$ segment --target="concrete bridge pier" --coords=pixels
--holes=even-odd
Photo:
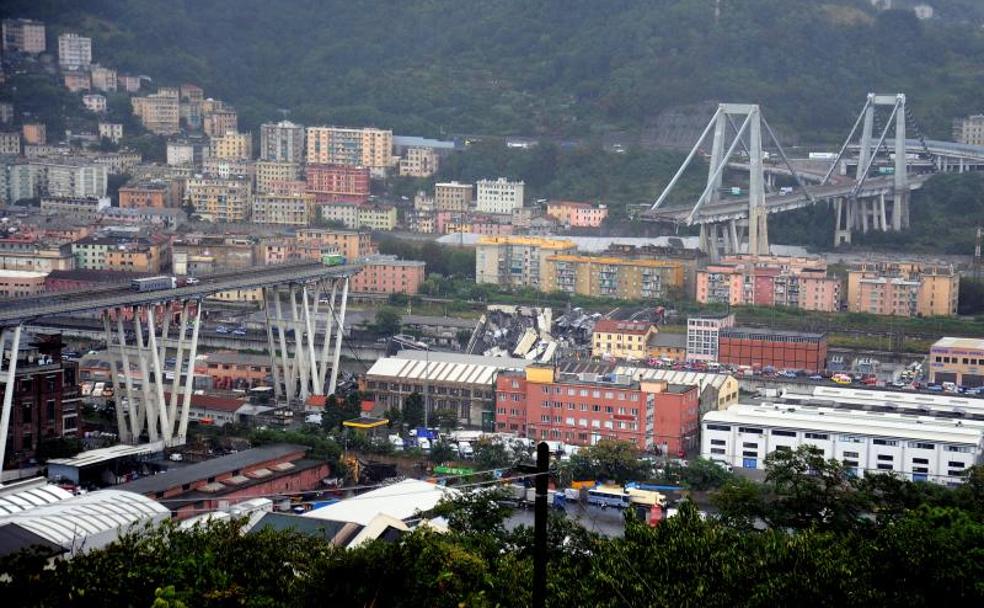
[[[834,239],[834,246],[851,243],[851,236],[853,211],[853,206],[849,204],[848,200],[841,198],[834,200],[835,216]]]

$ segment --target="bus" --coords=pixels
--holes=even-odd
[[[631,496],[620,487],[596,487],[587,491],[587,503],[590,504],[603,507],[613,507],[622,509],[630,507],[631,501]]]

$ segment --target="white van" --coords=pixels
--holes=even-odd
[[[469,442],[463,441],[458,444],[459,454],[462,458],[469,459],[474,457],[474,450],[472,446]]]

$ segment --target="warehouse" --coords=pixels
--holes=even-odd
[[[964,470],[981,462],[982,440],[984,436],[984,424],[976,421],[950,421],[935,417],[781,404],[736,405],[725,410],[706,413],[702,421],[701,456],[748,469],[765,469],[764,458],[775,450],[793,450],[802,445],[812,445],[822,450],[825,458],[841,460],[859,476],[874,472],[893,472],[913,481],[931,481],[947,485],[961,483]]]
[[[760,368],[769,367],[796,370],[804,370],[815,374],[827,368],[827,336],[822,334],[741,327],[722,328],[719,333],[718,360],[722,364]]]

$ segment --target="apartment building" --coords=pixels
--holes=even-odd
[[[119,143],[123,136],[123,127],[122,123],[106,122],[100,121],[98,124],[98,132],[100,139],[106,139],[114,143]]]
[[[213,136],[210,140],[210,159],[233,160],[250,160],[252,157],[252,137],[251,133],[241,133],[232,131],[228,131],[221,135]]]
[[[773,256],[737,255],[727,257],[696,272],[696,300],[702,304],[713,303],[734,305],[783,306],[794,308],[832,312],[839,310],[840,294],[840,282],[837,278],[828,276],[826,262],[820,258]]]
[[[329,203],[319,204],[318,209],[321,219],[328,222],[336,222],[348,229],[355,230],[360,227],[359,214],[360,204],[351,202],[333,202]]]
[[[174,273],[178,275],[196,275],[231,269],[251,269],[259,263],[256,240],[251,237],[239,235],[215,235],[199,233],[192,233],[181,236],[172,243],[174,266]]]
[[[306,135],[307,162],[324,165],[342,165],[352,167],[364,167],[372,169],[386,169],[392,165],[393,131],[374,128],[352,128],[323,126],[321,127],[307,127]]]
[[[483,213],[504,214],[511,214],[513,210],[524,207],[524,195],[525,185],[523,181],[513,182],[501,177],[495,180],[478,180],[477,185],[476,210]]]
[[[373,204],[363,204],[358,206],[357,217],[357,224],[354,228],[382,231],[391,231],[396,228],[398,216],[396,207],[391,205]]]
[[[464,213],[468,211],[472,203],[473,184],[450,182],[436,183],[434,191],[434,209],[438,211],[447,211],[457,213]]]
[[[307,191],[315,195],[317,202],[350,202],[361,203],[367,201],[370,193],[370,187],[369,168],[362,166],[350,166],[338,164],[307,164],[306,171]]]
[[[676,260],[664,260],[629,258],[606,256],[588,256],[563,253],[546,257],[540,290],[549,292],[560,291],[582,295],[631,299],[654,299],[666,297],[671,290],[683,291],[685,284],[685,271],[683,262]]]
[[[735,319],[734,314],[705,314],[689,317],[687,321],[687,340],[686,345],[687,359],[702,361],[718,361],[719,351],[719,340],[721,330],[734,327]]]
[[[63,33],[58,36],[58,59],[60,67],[64,69],[75,69],[88,67],[91,63],[92,59],[92,43],[91,38],[81,36],[75,33]]]
[[[891,262],[887,263],[864,263],[851,268],[848,273],[847,288],[848,311],[908,317],[919,316],[954,316],[957,311],[960,280],[960,274],[950,265],[924,265],[908,262]]]
[[[819,373],[827,368],[827,338],[825,334],[775,330],[766,328],[728,327],[719,330],[718,361],[723,364],[756,368],[765,368],[801,370],[811,373]]]
[[[970,387],[977,387],[984,386],[984,339],[972,338],[944,337],[933,344],[930,350],[929,361],[929,381],[938,384],[945,382],[952,382],[959,386]]]
[[[0,155],[20,155],[21,151],[21,133],[17,131],[11,132],[0,132]]]
[[[216,178],[212,177],[195,177],[187,181],[185,195],[187,201],[194,209],[196,214],[206,221],[221,222],[238,222],[248,220],[251,209],[252,191],[252,185],[251,180],[245,177]]]
[[[45,26],[43,22],[20,18],[18,19],[4,19],[2,23],[2,47],[4,52],[20,52],[30,54],[39,54],[46,51],[46,39]]]
[[[976,424],[969,426],[950,420],[927,416],[905,417],[901,414],[822,407],[803,407],[787,404],[777,407],[772,404],[739,404],[722,411],[707,412],[702,421],[701,457],[727,462],[731,466],[749,469],[764,469],[766,457],[777,450],[794,450],[805,444],[820,449],[824,458],[840,460],[857,476],[886,473],[914,481],[930,481],[948,485],[964,482],[966,469],[981,463],[982,428]]]
[[[156,93],[141,97],[136,96],[131,98],[133,114],[139,118],[146,129],[156,134],[170,135],[180,132],[180,124],[179,98],[177,92],[168,90],[162,88]]]
[[[119,188],[119,208],[175,208],[180,206],[183,199],[182,180],[173,180],[149,180],[129,183]]]
[[[546,215],[565,226],[573,228],[595,228],[600,227],[608,216],[608,209],[605,204],[591,205],[590,203],[570,201],[551,201],[547,203]]]
[[[79,240],[71,244],[71,249],[76,261],[75,268],[82,270],[106,270],[159,273],[170,261],[170,245],[167,239],[156,239],[116,237],[93,235]]]
[[[205,160],[209,158],[210,149],[208,140],[204,138],[198,139],[181,139],[168,141],[166,145],[166,163],[170,166],[183,166],[202,167]]]
[[[78,368],[77,363],[61,359],[62,342],[58,335],[37,335],[33,345],[19,348],[12,402],[17,406],[10,409],[6,443],[5,469],[16,469],[36,465],[36,455],[43,440],[78,436],[80,432],[80,400],[78,386]]]
[[[22,136],[25,144],[38,145],[42,145],[46,144],[46,125],[43,123],[24,123],[22,126]]]
[[[502,372],[496,378],[495,422],[497,431],[514,433],[531,439],[560,441],[575,445],[592,445],[605,438],[630,442],[642,450],[678,454],[698,446],[699,392],[696,385],[678,385],[659,380],[634,380],[628,376],[586,373],[570,374],[558,372],[554,367],[534,364],[519,372]]]
[[[57,160],[38,159],[26,160],[20,159],[7,166],[6,175],[6,194],[5,199],[11,202],[27,198],[46,197],[92,197],[101,198],[107,195],[108,170],[106,166],[83,160]]]
[[[435,352],[401,351],[395,356],[378,359],[366,373],[365,391],[375,397],[374,413],[382,414],[391,407],[402,409],[405,399],[414,392],[421,395],[431,421],[436,410],[451,410],[457,412],[461,424],[492,431],[495,427],[496,375],[505,370],[521,370],[530,364],[529,360]]]
[[[14,115],[14,107],[12,103],[6,102],[0,102],[0,123],[8,124],[13,121]]]
[[[110,207],[110,199],[106,197],[99,198],[93,197],[49,197],[41,198],[40,205],[41,211],[48,214],[56,214],[62,217],[72,217],[87,221],[96,221],[102,212]]]
[[[541,288],[542,282],[548,274],[548,258],[553,255],[577,250],[574,241],[538,237],[506,236],[497,237],[483,236],[476,242],[476,283],[489,283],[506,286]]]
[[[84,107],[90,112],[103,113],[107,111],[107,102],[106,97],[100,94],[87,94],[82,97]]]
[[[420,286],[426,278],[426,265],[424,261],[406,260],[400,260],[394,255],[375,255],[369,257],[358,259],[363,270],[352,277],[350,289],[354,292],[361,293],[371,293],[417,295]]]
[[[952,135],[953,141],[964,144],[973,145],[984,145],[984,114],[977,114],[953,120]]]
[[[293,163],[304,163],[305,145],[305,131],[304,126],[286,120],[275,123],[266,123],[262,125],[260,133],[261,139],[259,155],[260,160]]]
[[[399,162],[399,174],[403,176],[421,178],[429,177],[437,172],[439,165],[439,157],[436,150],[432,148],[415,148],[409,148]]]
[[[141,87],[141,80],[140,76],[135,75],[119,74],[117,80],[119,90],[128,93],[136,93],[140,91]]]
[[[252,183],[255,177],[255,164],[252,160],[238,159],[222,159],[210,157],[203,162],[202,167],[202,173],[208,176],[226,179],[233,177],[247,177]]]
[[[285,183],[297,181],[302,174],[300,163],[291,161],[265,160],[260,160],[255,163],[256,183],[256,192],[261,193],[270,193],[275,191]]]
[[[259,224],[269,224],[303,226],[309,225],[317,216],[317,208],[313,194],[288,195],[259,194],[253,197],[251,222]]]
[[[649,338],[657,333],[656,325],[649,322],[635,321],[622,321],[611,319],[600,319],[595,324],[592,335],[592,356],[621,359],[643,360],[647,357]]]
[[[62,76],[64,85],[69,92],[75,93],[92,90],[92,86],[91,73],[80,69],[68,70],[63,71]]]
[[[227,105],[221,102],[217,102],[209,105],[207,99],[203,104],[203,111],[202,120],[203,130],[208,137],[215,137],[220,136],[230,131],[234,132],[238,132],[238,115],[236,111]],[[208,111],[204,108],[213,107],[217,109]]]
[[[96,64],[92,64],[90,68],[91,83],[93,89],[104,92],[115,92],[118,88],[118,82],[116,70]]]
[[[342,230],[322,228],[303,228],[296,231],[295,239],[298,247],[314,249],[319,251],[324,250],[343,255],[349,260],[353,260],[367,256],[374,253],[375,249],[369,232],[362,231]],[[319,254],[316,259],[321,259]]]

